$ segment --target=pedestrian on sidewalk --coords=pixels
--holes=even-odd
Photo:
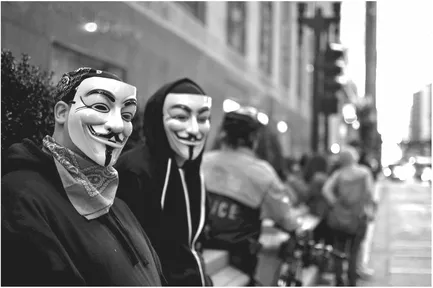
[[[368,255],[365,255],[366,251],[366,241],[365,237],[362,241],[360,248],[357,267],[357,273],[358,277],[364,280],[370,279],[374,274],[374,270],[368,266],[366,259]],[[356,149],[356,150],[360,156],[358,162],[358,164],[363,166],[367,168],[372,172],[374,183],[375,185],[377,178],[377,174],[372,167],[371,162],[369,159],[368,154],[361,146],[359,142],[355,140],[350,142],[349,145]],[[372,206],[367,209],[373,209],[370,212],[371,215],[375,215],[377,208],[378,200],[373,198]],[[370,222],[369,220],[369,226],[374,221],[374,217],[372,217]],[[367,228],[368,231],[368,225]]]
[[[344,147],[339,154],[339,160],[341,167],[330,176],[323,188],[323,193],[331,207],[327,219],[329,227],[333,230],[334,240],[334,248],[340,251],[345,251],[346,244],[349,243],[348,256],[349,267],[348,270],[348,282],[349,286],[356,286],[357,276],[356,270],[361,243],[365,236],[369,219],[372,215],[370,209],[373,198],[373,178],[371,172],[365,167],[358,164],[358,152],[352,147]],[[346,286],[343,277],[342,259],[337,259],[335,264],[336,280],[337,286]]]
[[[320,222],[314,231],[314,238],[316,242],[324,241],[325,245],[332,245],[332,239],[326,219],[329,211],[329,205],[322,193],[322,189],[328,177],[328,159],[323,154],[315,154],[306,162],[304,173],[304,178],[309,188],[309,196],[306,202],[310,212],[314,215],[318,216],[321,220]]]

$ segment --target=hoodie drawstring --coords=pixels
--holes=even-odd
[[[163,188],[161,199],[161,207],[162,211],[164,209],[164,205],[165,201],[167,188],[168,184],[169,176],[170,178],[171,162],[171,158],[169,158],[168,161],[166,173],[166,175]]]

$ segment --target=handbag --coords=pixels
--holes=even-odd
[[[331,209],[328,214],[327,221],[328,226],[332,229],[338,231],[347,233],[352,235],[356,234],[361,222],[361,217],[346,207],[337,202]]]
[[[338,177],[333,192],[337,199],[336,203],[331,208],[328,214],[327,221],[328,226],[333,230],[347,233],[353,235],[355,235],[363,221],[366,220],[365,205],[365,178],[359,179],[355,181],[348,181],[342,184]]]

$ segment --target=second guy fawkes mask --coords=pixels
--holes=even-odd
[[[178,164],[190,160],[195,160],[203,150],[210,128],[210,124],[211,106],[212,102],[210,97],[202,94],[197,88],[191,86],[186,89],[174,89],[171,93],[167,94],[163,107],[163,120],[165,132],[170,146],[177,156]]]

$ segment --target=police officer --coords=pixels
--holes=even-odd
[[[207,192],[211,201],[211,206],[209,218],[210,238],[206,245],[209,248],[230,250],[231,264],[251,276],[255,274],[259,244],[258,240],[261,232],[261,220],[266,217],[274,220],[278,225],[287,230],[295,230],[299,225],[294,216],[289,195],[294,192],[281,181],[273,167],[266,161],[259,159],[255,153],[258,142],[258,134],[263,127],[257,118],[258,112],[254,107],[241,107],[240,109],[225,114],[221,128],[218,136],[221,143],[220,149],[205,153],[203,158],[202,167]]]

